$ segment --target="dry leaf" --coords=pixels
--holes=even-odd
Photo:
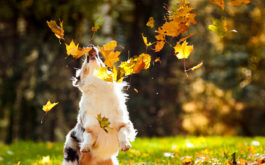
[[[185,41],[180,45],[178,42],[177,45],[174,47],[175,51],[175,55],[176,55],[178,59],[187,59],[192,51],[193,51],[193,45],[189,46],[188,46],[186,41]]]
[[[186,40],[195,34],[195,32],[193,32],[187,36],[180,39],[179,42],[182,42]]]
[[[78,46],[79,44],[76,45],[73,40],[72,40],[69,45],[65,44],[66,45],[67,55],[71,55],[75,58],[79,58],[90,51],[92,48],[92,47],[81,48]]]
[[[161,60],[160,57],[157,57],[155,60],[155,62],[160,62],[161,64]]]
[[[154,26],[154,22],[155,23],[153,16],[152,18],[151,16],[146,24],[146,26],[150,27],[151,28],[155,27]]]
[[[142,33],[142,37],[144,42],[146,46],[147,47],[152,45],[153,44],[147,41],[147,37],[145,37]]]
[[[114,40],[109,42],[103,46],[104,50],[114,50],[117,46],[117,41]]]
[[[236,6],[244,5],[245,4],[249,4],[250,2],[250,0],[230,0],[229,5],[230,3],[230,5],[235,7]]]
[[[217,19],[212,18],[212,20],[213,24],[208,26],[208,29],[214,32],[218,35],[218,37],[222,38],[223,37],[227,34],[228,31],[226,19],[219,20]]]
[[[98,114],[97,117],[97,119],[101,128],[103,128],[106,133],[108,133],[109,130],[113,128],[110,127],[110,125],[111,124],[108,118],[100,116],[102,115],[100,114]]]
[[[42,110],[43,108],[43,111],[47,112],[51,110],[52,108],[58,104],[58,102],[56,103],[52,103],[49,101],[45,104],[47,105],[43,105]]]
[[[224,10],[224,0],[208,0],[211,2],[219,6]]]
[[[165,41],[161,40],[163,41],[157,41],[156,45],[155,46],[155,52],[158,52],[162,50],[165,44]]]
[[[134,90],[137,94],[139,91],[135,88],[134,89]]]
[[[57,25],[56,21],[52,20],[51,21],[47,21],[47,23],[49,27],[55,35],[56,37],[60,39],[64,39],[64,35],[63,22],[60,21],[60,26]]]

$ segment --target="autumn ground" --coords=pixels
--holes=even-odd
[[[256,162],[256,164],[262,164],[265,159],[265,137],[245,138],[247,137],[168,137],[166,138],[137,138],[132,147],[128,152],[120,152],[119,157],[119,162],[124,165],[131,164],[164,164],[168,165],[179,164],[193,164],[191,163],[200,164],[232,164],[234,160],[239,164],[246,164],[246,162]],[[25,165],[32,164],[50,164],[60,164],[62,157],[63,143],[49,143],[19,142],[9,145],[0,145],[0,165],[17,164]]]

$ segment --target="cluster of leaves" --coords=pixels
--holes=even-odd
[[[192,33],[181,39],[176,43],[175,47],[171,46],[172,44],[168,42],[168,37],[172,38],[176,38],[180,36],[180,35],[184,35],[188,30],[191,24],[196,24],[196,22],[195,18],[196,14],[192,12],[193,8],[190,7],[188,2],[184,0],[182,0],[178,5],[178,7],[172,11],[168,10],[168,13],[165,18],[165,23],[161,26],[157,27],[155,38],[156,39],[155,44],[154,50],[155,52],[159,52],[162,50],[166,43],[168,43],[170,47],[173,47],[175,51],[175,54],[178,59],[187,59],[192,51],[193,51],[193,45],[188,45],[186,40],[193,35],[195,34],[193,33]],[[151,28],[153,28],[155,23],[154,18],[150,17],[146,25]],[[147,40],[143,35],[143,39],[146,46],[147,47],[151,46],[151,43],[147,42]]]
[[[210,25],[209,24],[208,29],[216,33],[218,37],[222,38],[229,32],[238,32],[235,30],[229,30],[227,26],[227,22],[226,18],[222,17],[224,18],[218,19],[212,18],[212,25]],[[249,4],[250,2],[250,0],[229,0],[229,5],[234,7],[242,5]],[[225,1],[223,0],[208,0],[211,2],[217,5],[222,8],[223,12],[225,9]]]

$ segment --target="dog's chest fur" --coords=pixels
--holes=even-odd
[[[102,117],[107,117],[111,124],[110,126],[113,127],[118,127],[119,124],[124,121],[128,119],[127,109],[125,103],[126,96],[122,91],[122,84],[118,84],[108,83],[102,80],[96,79],[94,79],[91,83],[90,87],[85,91],[82,94],[82,96],[79,104],[80,108],[79,117],[82,124],[86,120],[91,120],[91,125],[98,125],[98,121],[94,121],[97,119],[97,114],[101,114]]]

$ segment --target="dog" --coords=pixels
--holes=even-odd
[[[133,126],[133,125],[129,118],[129,115],[126,104],[127,95],[123,92],[123,88],[127,85],[125,82],[118,83],[114,82],[108,82],[98,78],[96,75],[97,70],[101,67],[105,66],[100,58],[98,49],[94,46],[90,44],[91,49],[86,56],[81,68],[76,72],[76,76],[73,81],[73,86],[78,87],[82,94],[79,104],[79,112],[76,126],[67,134],[64,149],[64,156],[63,165],[118,165],[117,157],[119,150],[124,151],[129,150],[131,146],[130,142],[134,141],[137,133]],[[99,114],[109,119],[111,129],[107,131],[102,128],[101,127],[97,118]]]

